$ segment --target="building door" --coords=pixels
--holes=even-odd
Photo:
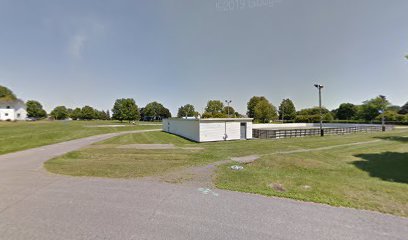
[[[246,134],[247,124],[245,123],[240,123],[240,139],[246,139]]]

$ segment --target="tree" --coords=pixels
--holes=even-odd
[[[273,120],[277,119],[278,115],[277,114],[276,107],[273,106],[268,100],[264,99],[261,99],[256,105],[254,111],[255,116],[254,114],[255,121],[259,121],[265,123],[267,123]]]
[[[15,94],[9,89],[6,87],[0,85],[0,100],[3,101],[13,101],[17,100],[17,98]]]
[[[357,108],[354,104],[348,103],[341,103],[339,107],[336,112],[336,118],[340,120],[350,120],[355,118],[357,113]]]
[[[147,120],[148,117],[150,121],[151,120],[160,120],[162,119],[171,117],[171,113],[170,113],[169,109],[165,108],[162,104],[155,101],[146,105],[143,109],[143,120]]]
[[[184,117],[188,116],[186,117],[191,117],[195,116],[196,113],[195,110],[194,106],[190,104],[185,104],[187,105],[181,106],[178,110],[177,117],[180,118]]]
[[[69,117],[74,120],[82,119],[81,118],[81,108],[75,108],[71,113]]]
[[[295,121],[298,122],[315,123],[320,122],[320,108],[318,107],[314,107],[312,108],[303,109],[299,111],[298,111],[296,116]],[[331,112],[326,108],[322,107],[321,112],[323,121],[331,121],[333,120],[333,116]]]
[[[84,120],[91,120],[97,118],[96,110],[93,108],[89,106],[84,106],[81,110],[81,115],[80,115],[81,117],[80,118]]]
[[[41,119],[46,117],[47,115],[46,111],[44,110],[42,105],[37,101],[33,100],[29,100],[26,104],[27,108],[27,116],[31,118]]]
[[[128,98],[126,99],[117,99],[112,110],[112,118],[116,120],[118,120],[122,122],[123,120],[132,121],[138,120],[140,117],[140,113],[138,107],[135,102],[134,99]]]
[[[404,104],[401,108],[398,113],[401,114],[408,114],[408,102]]]
[[[247,113],[248,117],[253,118],[255,118],[255,108],[259,101],[264,100],[268,100],[265,97],[261,96],[262,97],[257,96],[253,96],[249,101],[247,104]]]
[[[289,99],[284,99],[281,103],[279,107],[279,119],[282,119],[282,114],[284,120],[294,120],[296,116],[296,110],[293,101]]]
[[[379,115],[381,114],[380,111],[385,110],[390,103],[385,99],[380,96],[377,97],[363,102],[363,104],[360,109],[359,117],[368,121],[370,121],[374,119]]]
[[[64,106],[58,106],[56,107],[55,107],[53,111],[50,113],[51,117],[52,117],[56,120],[63,120],[67,118],[68,116],[68,112],[66,107]]]
[[[213,115],[217,113],[222,113],[222,111],[224,107],[223,103],[219,100],[209,100],[205,109],[205,112],[213,114]]]
[[[236,117],[237,114],[234,108],[230,106],[225,106],[222,111],[223,114],[233,118]]]

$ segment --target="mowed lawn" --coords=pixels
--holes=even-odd
[[[36,122],[0,122],[0,154],[3,154],[17,151],[41,146],[65,141],[106,133],[135,130],[161,128],[161,126],[132,125],[127,123],[123,123],[111,121],[38,121]],[[94,127],[100,125],[128,125],[125,127]]]
[[[236,163],[225,164],[218,168],[214,180],[218,188],[323,203],[333,205],[372,210],[408,217],[408,128],[384,133],[356,134],[340,136],[314,137],[274,140],[259,140],[204,143],[194,143],[179,137],[161,132],[153,132],[120,136],[46,162],[45,167],[51,172],[68,175],[125,178],[158,175],[184,167],[206,164],[239,156],[260,155],[259,159],[252,163],[244,165],[244,171],[234,171],[229,168]],[[119,147],[130,144],[174,144],[174,149],[123,149]]]

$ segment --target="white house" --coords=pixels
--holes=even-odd
[[[172,118],[163,120],[163,131],[184,137],[191,140],[198,142],[225,141],[228,140],[241,140],[252,139],[252,118],[221,118],[199,119]]]
[[[4,121],[25,120],[27,117],[26,105],[23,101],[18,99],[19,100],[9,101],[0,101],[0,120]]]

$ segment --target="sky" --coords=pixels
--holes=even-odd
[[[381,94],[386,96],[393,104],[402,105],[408,101],[408,61],[404,57],[408,52],[408,27],[407,20],[408,0],[183,0],[115,0],[35,0],[0,0],[0,84],[12,89],[19,98],[40,101],[48,111],[61,104],[72,108],[90,105],[99,109],[111,109],[116,98],[134,98],[140,108],[153,101],[161,102],[175,115],[179,106],[189,103],[194,105],[197,111],[202,112],[208,100],[232,100],[231,106],[241,113],[245,113],[248,100],[253,96],[265,96],[277,107],[284,98],[292,98],[297,109],[318,106],[318,93],[313,83],[323,84],[323,105],[330,109],[336,108],[340,103],[349,102],[357,104]]]

